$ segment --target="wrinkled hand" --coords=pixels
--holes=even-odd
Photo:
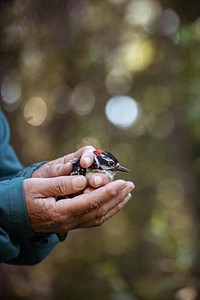
[[[124,206],[131,197],[130,193],[134,187],[134,183],[121,180],[117,180],[109,183],[102,187],[82,194],[73,198],[69,198],[57,201],[55,200],[54,195],[61,196],[77,193],[86,189],[87,181],[84,176],[60,176],[62,177],[50,178],[32,178],[24,180],[24,190],[27,210],[30,222],[32,227],[35,232],[54,232],[59,233],[78,228],[87,228],[101,225],[103,223],[123,208]]]
[[[69,154],[57,159],[51,161],[41,166],[36,170],[32,173],[32,178],[48,178],[62,176],[69,175],[72,170],[72,166],[71,162],[73,159],[81,157],[80,163],[83,168],[87,168],[88,167],[92,164],[94,160],[94,156],[93,152],[95,148],[91,146],[86,146],[82,148],[73,153]],[[93,187],[94,188],[100,187],[100,186],[104,185],[110,181],[107,175],[98,173],[99,174],[94,174],[89,180],[89,185]]]

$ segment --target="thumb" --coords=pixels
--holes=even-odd
[[[53,161],[45,164],[44,164],[34,171],[31,177],[34,178],[48,178],[62,176],[67,175],[71,172],[72,168],[72,166],[71,162],[70,162],[63,164],[64,163],[60,163],[58,164]]]
[[[76,175],[78,176],[62,176],[54,178],[33,178],[27,179],[24,181],[26,189],[34,195],[34,198],[45,198],[55,196],[61,196],[68,195],[79,192],[85,188],[87,184],[87,181],[85,177],[80,175]]]

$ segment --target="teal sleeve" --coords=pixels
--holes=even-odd
[[[46,163],[46,162],[47,161],[43,162],[36,163],[32,165],[25,168],[24,168],[16,174],[16,177],[23,177],[25,179],[29,178],[33,175],[31,174],[42,165]]]
[[[45,162],[38,163],[28,167],[24,168],[18,159],[13,149],[9,144],[9,126],[2,112],[0,110],[0,262],[24,265],[30,265],[38,263],[46,257],[58,243],[58,237],[54,234],[37,234],[32,230],[26,209],[23,186],[23,180],[30,177],[35,170]]]
[[[7,180],[0,182],[0,255],[0,262],[4,262],[23,265],[30,265],[35,264],[39,262],[47,256],[52,250],[58,242],[57,236],[52,234],[41,235],[39,234],[35,234],[31,227],[27,214],[25,203],[23,188],[23,178],[19,177],[11,180]]]

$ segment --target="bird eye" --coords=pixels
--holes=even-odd
[[[115,163],[112,161],[110,161],[109,164],[111,167],[115,166]]]

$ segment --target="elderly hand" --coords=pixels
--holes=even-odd
[[[131,197],[130,193],[134,187],[134,183],[121,180],[117,180],[109,183],[104,186],[82,194],[73,198],[62,199],[56,202],[54,196],[61,196],[73,194],[82,191],[86,188],[87,182],[86,178],[83,176],[60,176],[62,177],[48,178],[32,178],[24,180],[24,190],[27,210],[30,222],[32,227],[35,232],[53,232],[60,233],[79,228],[87,228],[101,225],[103,223],[123,208],[123,207]]]
[[[64,156],[46,163],[33,172],[32,177],[33,178],[48,178],[69,175],[72,170],[72,166],[71,162],[73,159],[81,157],[81,158],[80,162],[83,168],[87,168],[88,167],[93,163],[94,157],[93,150],[94,152],[95,148],[91,146],[86,146],[82,148],[73,153]],[[108,183],[110,180],[106,174],[102,174],[98,173],[99,174],[94,174],[89,180],[89,185],[95,188],[99,187]]]

